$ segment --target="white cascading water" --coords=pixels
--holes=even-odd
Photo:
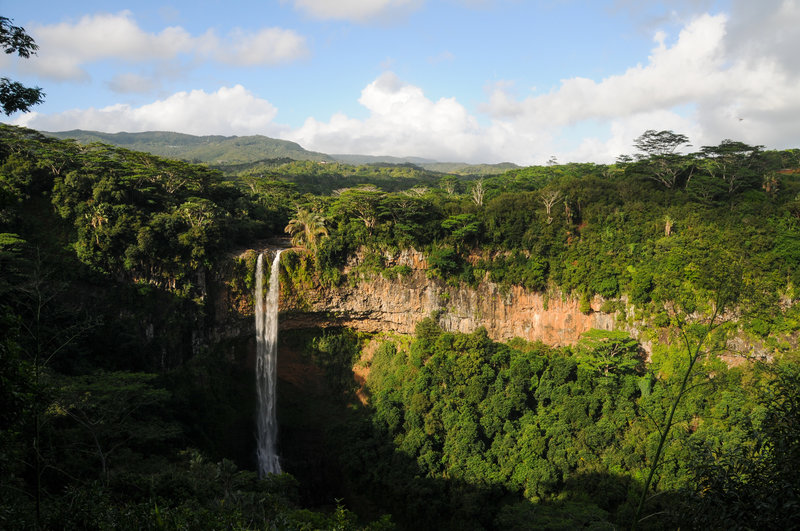
[[[259,474],[262,478],[270,474],[277,474],[281,472],[279,460],[276,449],[277,427],[275,404],[277,352],[279,281],[279,263],[281,251],[277,251],[272,263],[268,292],[265,301],[263,294],[263,254],[259,254],[256,267],[255,307],[257,354],[256,365],[256,383],[258,400],[257,435],[257,451]]]

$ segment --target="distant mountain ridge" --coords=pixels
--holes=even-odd
[[[113,133],[79,130],[42,133],[62,139],[72,138],[81,143],[101,142],[137,151],[147,152],[163,157],[217,165],[249,163],[265,159],[290,158],[296,160],[304,160],[333,162],[335,159],[325,154],[306,150],[296,143],[291,141],[275,139],[260,135],[246,136],[222,136],[218,135],[200,136],[163,131],[130,133],[125,132]]]
[[[406,164],[410,163],[418,166],[423,167],[427,164],[437,164],[436,160],[418,157],[405,157],[383,156],[364,155],[352,154],[334,154],[330,156],[340,162],[353,165],[374,164]]]
[[[442,162],[420,157],[403,157],[344,154],[331,155],[307,150],[295,142],[258,135],[246,136],[231,136],[213,135],[201,136],[179,133],[160,131],[130,133],[126,132],[108,133],[75,129],[61,132],[41,132],[46,135],[62,139],[73,139],[83,144],[100,142],[136,151],[141,151],[164,157],[218,166],[250,164],[269,159],[291,159],[300,161],[337,162],[354,165],[373,164],[413,164],[427,170],[448,173],[478,175],[498,174],[519,167],[512,163],[488,164],[470,164],[458,162]]]

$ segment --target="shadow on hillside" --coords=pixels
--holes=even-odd
[[[298,354],[302,341],[288,333],[281,341],[279,356],[279,376],[283,373],[286,378],[279,379],[278,415],[280,424],[279,443],[283,469],[299,479],[303,504],[323,509],[334,507],[337,499],[367,522],[389,513],[400,529],[575,529],[579,528],[610,529],[629,526],[640,486],[627,477],[604,473],[591,473],[574,476],[548,490],[562,493],[558,501],[535,503],[499,484],[490,482],[473,483],[454,478],[428,477],[415,458],[400,452],[387,433],[376,427],[369,408],[341,398],[324,385],[324,376],[311,365],[301,367]],[[281,368],[280,363],[297,366]]]

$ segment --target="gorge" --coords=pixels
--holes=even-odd
[[[759,529],[765,516],[789,523],[795,515],[791,505],[775,505],[796,481],[794,402],[797,394],[797,340],[800,328],[800,184],[795,173],[777,172],[795,152],[751,153],[762,164],[735,193],[717,186],[711,160],[680,160],[693,166],[669,189],[647,177],[647,165],[559,165],[514,169],[492,177],[448,177],[407,165],[357,167],[273,160],[224,175],[214,169],[104,145],[83,146],[0,125],[0,379],[0,444],[0,528],[12,521],[25,528],[149,528],[254,528],[286,521],[299,528],[407,528],[475,529],[627,527],[643,493],[658,494],[642,505],[664,527],[714,527],[707,514]],[[731,477],[728,462],[750,473]],[[653,465],[661,447],[664,466]]]
[[[633,318],[637,310],[624,299],[609,302],[599,297],[592,298],[588,308],[582,308],[580,297],[566,294],[555,287],[542,292],[528,290],[520,286],[503,286],[488,279],[470,286],[464,285],[453,286],[441,279],[429,278],[429,266],[423,253],[410,249],[386,257],[386,268],[405,266],[406,274],[388,277],[377,272],[366,276],[358,271],[364,256],[355,255],[342,270],[342,275],[354,277],[337,287],[291,281],[291,273],[279,270],[286,280],[279,294],[280,330],[345,327],[369,334],[382,333],[410,335],[421,320],[433,316],[444,331],[470,333],[480,328],[486,329],[488,337],[496,341],[508,341],[515,338],[557,346],[575,346],[589,330],[623,331],[639,339],[645,356],[650,357],[653,341],[659,337],[645,333],[652,330],[646,321]],[[213,326],[205,332],[209,341],[235,340],[249,337],[248,327],[252,316],[245,292],[237,294],[224,289],[227,280],[220,278],[218,283]],[[728,358],[732,363],[749,356],[769,357],[774,352],[754,338],[735,333],[728,340]],[[249,256],[260,255],[261,251],[250,250],[229,259],[244,260]],[[296,254],[303,251],[295,249],[288,252]]]

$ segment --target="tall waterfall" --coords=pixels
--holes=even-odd
[[[257,452],[260,477],[281,472],[278,455],[276,451],[277,425],[275,406],[277,351],[279,282],[279,263],[281,251],[277,251],[272,263],[268,293],[265,302],[263,294],[263,253],[258,256],[256,267],[255,308],[257,352],[256,369],[256,383],[258,399],[257,436]]]

